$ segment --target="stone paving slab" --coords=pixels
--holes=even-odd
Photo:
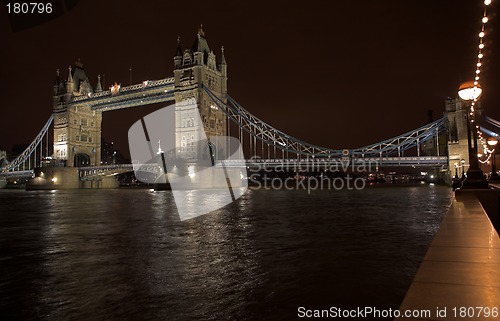
[[[500,320],[500,315],[487,317],[484,313],[479,313],[479,307],[500,309],[500,239],[474,192],[462,192],[457,193],[411,285],[401,306],[399,311],[412,310],[429,310],[431,315],[414,318],[396,318],[396,320]],[[474,317],[461,317],[453,312],[453,308],[457,308],[457,314],[460,308],[473,308]],[[442,309],[446,308],[446,315],[437,316],[436,308]]]

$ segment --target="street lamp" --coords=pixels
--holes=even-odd
[[[461,179],[464,180],[465,178],[465,169],[464,171],[465,160],[463,159],[459,162],[461,163],[462,171]]]
[[[467,101],[471,101],[476,100],[481,96],[482,92],[481,86],[473,81],[469,81],[462,83],[459,88],[458,94],[461,99]]]
[[[469,81],[464,83],[459,87],[458,94],[461,99],[469,103],[469,108],[467,108],[467,127],[469,162],[469,168],[467,172],[467,177],[463,183],[462,188],[488,188],[488,182],[484,179],[482,171],[479,166],[477,143],[477,134],[475,118],[475,111],[474,106],[477,100],[483,91],[477,81]]]
[[[462,184],[462,180],[459,178],[458,173],[458,169],[459,165],[458,163],[454,163],[455,171],[455,175],[452,181],[452,185],[453,191],[454,191],[459,188],[460,188]]]
[[[491,171],[490,180],[498,180],[499,178],[498,173],[497,175],[496,166],[495,155],[496,150],[495,148],[498,143],[498,141],[496,138],[492,137],[490,137],[487,142],[489,146],[493,149],[491,157],[492,157],[492,164]]]

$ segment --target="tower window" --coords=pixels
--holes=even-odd
[[[87,126],[88,124],[88,122],[86,118],[82,118],[81,121],[81,125],[83,126]]]
[[[77,135],[76,137],[76,141],[80,141],[80,136]]]

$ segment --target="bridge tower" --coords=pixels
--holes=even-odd
[[[462,175],[462,171],[467,172],[469,165],[469,159],[467,118],[467,114],[470,106],[467,102],[458,97],[454,99],[450,98],[446,99],[446,113],[448,121],[448,155],[449,157],[448,172],[450,178],[454,177],[455,173],[455,162],[459,165],[458,175]],[[461,160],[466,160],[463,169],[462,167]],[[478,116],[480,113],[480,106],[478,106]]]
[[[203,128],[207,136],[215,136],[227,135],[227,122],[225,113],[217,107],[203,90],[205,86],[223,101],[227,103],[227,65],[224,54],[223,46],[219,60],[209,46],[201,26],[191,48],[182,49],[179,38],[174,59],[175,99],[177,104],[176,115],[176,153],[183,158],[196,158],[197,153],[202,151],[196,151],[194,142],[199,141],[200,129]],[[195,108],[181,105],[188,99],[195,99],[197,105]],[[194,115],[198,111],[201,118],[201,124],[198,124]]]
[[[101,134],[102,112],[98,111],[93,111],[90,106],[83,106],[77,107],[71,105],[71,101],[75,97],[83,95],[87,95],[94,92],[86,75],[82,63],[79,61],[75,63],[75,68],[69,67],[68,77],[64,81],[60,76],[58,69],[56,79],[54,86],[53,102],[54,122],[54,157],[59,162],[63,162],[65,166],[70,167],[91,166],[100,165],[101,157]],[[95,92],[103,91],[99,77]]]

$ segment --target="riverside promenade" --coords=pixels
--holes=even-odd
[[[440,226],[439,230],[425,256],[400,308],[402,314],[407,310],[430,310],[430,315],[415,318],[401,317],[395,320],[500,320],[500,315],[495,316],[494,311],[500,309],[500,239],[479,199],[480,195],[472,191],[457,191],[454,199]],[[490,194],[495,191],[485,191]],[[497,202],[499,197],[495,194]]]

